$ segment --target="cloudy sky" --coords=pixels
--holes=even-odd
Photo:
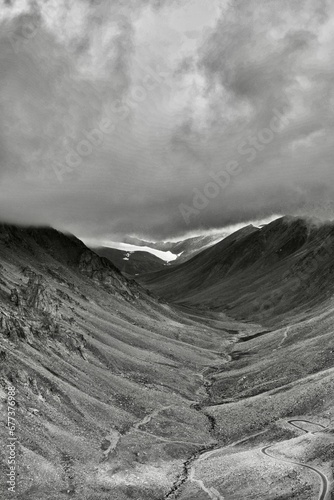
[[[155,238],[175,237],[195,230],[216,228],[286,213],[306,213],[328,218],[334,217],[333,119],[334,89],[333,81],[334,3],[330,0],[0,0],[0,216],[3,221],[28,224],[48,224],[86,238],[117,239],[128,233]]]

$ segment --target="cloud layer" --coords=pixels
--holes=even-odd
[[[212,0],[209,8],[202,0],[153,0],[137,1],[71,0],[27,1],[5,2],[0,14],[0,213],[3,220],[16,223],[47,224],[90,238],[114,238],[129,233],[159,238],[176,236],[188,231],[218,227],[269,216],[275,213],[306,213],[333,218],[333,71],[331,62],[334,37],[334,10],[331,1],[302,0],[295,2],[272,0]]]

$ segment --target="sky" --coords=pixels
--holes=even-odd
[[[3,222],[34,225],[49,225],[87,239],[120,241],[129,234],[155,239],[169,239],[200,231],[207,231],[286,214],[306,214],[328,219],[334,218],[333,126],[334,122],[334,70],[332,59],[334,40],[334,3],[327,0],[3,0],[0,9],[0,216]]]

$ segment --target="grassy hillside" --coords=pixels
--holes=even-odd
[[[222,310],[228,311],[233,316],[240,319],[246,318],[262,322],[270,322],[271,318],[286,317],[287,313],[293,315],[312,307],[331,297],[334,291],[333,285],[334,263],[333,259],[334,243],[334,223],[325,224],[294,217],[283,217],[261,228],[247,227],[237,232],[185,263],[175,267],[140,277],[140,282],[158,295],[175,303],[203,309]]]

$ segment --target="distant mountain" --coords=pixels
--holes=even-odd
[[[167,241],[163,241],[153,242],[142,240],[138,238],[130,236],[124,238],[124,242],[134,245],[151,247],[153,249],[164,251],[169,251],[178,256],[178,258],[172,263],[183,262],[208,247],[216,243],[226,237],[229,233],[222,231],[212,235],[196,236],[175,242]]]
[[[283,314],[293,309],[304,308],[332,295],[334,291],[334,224],[308,220],[302,218],[285,216],[259,228],[248,226],[232,234],[217,244],[210,247],[184,263],[140,277],[140,282],[157,294],[175,303],[217,310],[228,310],[234,316],[255,319]]]
[[[97,254],[108,259],[123,273],[129,276],[134,276],[140,273],[146,273],[160,270],[166,266],[166,262],[151,253],[142,251],[135,251],[133,252],[122,250],[106,247],[93,248]]]
[[[215,244],[225,238],[230,233],[224,232],[211,235],[201,236],[197,236],[190,238],[174,243],[167,243],[167,245],[170,245],[170,251],[180,256],[170,264],[174,265],[188,260],[192,257],[196,255],[205,249]]]
[[[101,256],[108,258],[116,267],[129,276],[134,276],[156,271],[186,261],[206,248],[213,245],[227,236],[228,233],[217,233],[217,234],[205,236],[198,236],[175,242],[151,242],[132,237],[126,237],[123,242],[136,248],[144,247],[153,251],[169,252],[174,255],[177,259],[166,262],[149,251],[131,250],[121,250],[117,248],[107,247],[91,247],[95,252]]]

